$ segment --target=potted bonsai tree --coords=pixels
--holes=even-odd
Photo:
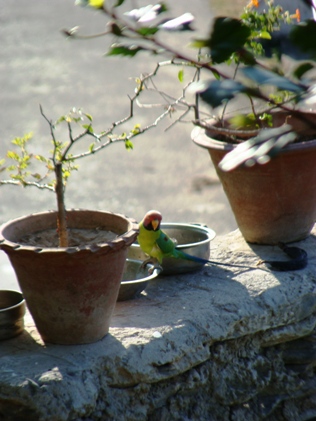
[[[83,0],[79,3],[99,9],[109,20],[108,30],[103,33],[116,38],[107,54],[134,57],[145,51],[154,54],[166,54],[171,59],[157,64],[156,68],[138,79],[138,88],[154,90],[164,99],[164,110],[172,114],[177,107],[183,110],[176,121],[183,121],[193,111],[192,121],[196,127],[191,134],[194,142],[208,150],[229,200],[240,230],[247,241],[264,244],[295,241],[304,238],[310,233],[316,218],[316,187],[315,158],[316,146],[315,135],[316,127],[315,112],[309,109],[311,103],[315,103],[315,87],[314,82],[316,47],[316,23],[313,19],[300,23],[300,11],[290,14],[269,0],[261,13],[257,12],[258,0],[252,0],[239,19],[218,17],[213,20],[208,38],[194,39],[191,45],[197,49],[198,55],[193,55],[178,45],[173,46],[171,37],[164,40],[163,35],[168,32],[192,30],[193,15],[187,13],[175,19],[162,19],[168,10],[166,3],[126,11],[127,0],[119,0],[111,4],[100,0]],[[272,31],[277,31],[284,22],[292,25],[290,38],[294,45],[310,58],[304,61],[294,62],[290,66],[283,59],[281,50],[272,58],[266,57],[261,41],[271,38]],[[179,98],[164,92],[152,81],[167,66],[179,67],[178,78],[182,83],[186,71],[193,69],[193,76],[181,91]],[[68,36],[83,38],[80,33],[71,30],[66,32]],[[315,7],[310,0],[302,0],[302,4],[308,4],[311,9]],[[212,114],[202,107],[202,103],[207,104]],[[187,94],[191,92],[194,96],[193,101]],[[248,110],[244,111],[245,103]]]
[[[49,190],[56,194],[57,210],[33,214],[4,223],[0,230],[0,247],[8,256],[15,270],[24,297],[43,341],[61,344],[79,344],[97,341],[106,335],[119,290],[129,245],[133,243],[137,235],[137,225],[133,220],[122,215],[109,212],[77,209],[67,210],[65,204],[65,194],[66,184],[71,172],[77,169],[77,161],[96,154],[115,142],[123,142],[126,148],[132,148],[131,139],[139,134],[140,130],[135,126],[129,133],[115,134],[114,129],[130,119],[132,114],[112,124],[110,128],[98,134],[93,130],[92,117],[79,110],[73,110],[53,123],[40,108],[41,114],[48,124],[51,143],[47,156],[32,151],[32,136],[28,134],[14,139],[12,147],[1,162],[1,173],[9,172],[9,178],[0,180],[0,185],[14,185]],[[66,130],[66,139],[61,141],[59,136],[62,128]],[[92,139],[88,148],[86,141],[80,149],[85,138]],[[132,106],[135,96],[131,101]]]

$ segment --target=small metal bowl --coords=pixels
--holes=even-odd
[[[6,290],[0,290],[0,340],[8,339],[18,335],[22,333],[24,329],[24,317],[26,308],[25,303],[23,296],[20,292],[16,291]]]
[[[188,254],[205,259],[210,259],[210,242],[215,238],[216,234],[213,230],[200,224],[167,223],[161,223],[161,229],[171,238],[175,240],[177,244],[177,248]],[[195,262],[187,260],[169,257],[163,259],[161,276],[162,275],[185,273],[195,271],[201,268],[204,264],[199,262]],[[148,257],[137,243],[133,243],[129,249],[128,256],[130,258],[145,261]]]
[[[120,286],[118,298],[117,301],[122,301],[129,300],[138,296],[147,286],[149,281],[157,277],[160,273],[160,269],[153,266],[154,265],[148,264],[145,268],[141,268],[143,261],[137,260],[128,259],[127,258],[123,275],[123,279]]]

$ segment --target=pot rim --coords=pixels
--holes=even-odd
[[[206,130],[204,128],[196,127],[191,131],[191,138],[194,143],[199,146],[206,149],[213,149],[221,151],[231,151],[236,148],[240,144],[233,144],[228,142],[217,140],[206,134]],[[294,152],[297,150],[301,150],[303,149],[307,150],[316,149],[316,133],[315,135],[315,139],[301,142],[297,143],[292,143],[285,146],[279,153]]]
[[[118,217],[126,220],[128,224],[128,229],[124,233],[120,234],[113,240],[102,243],[87,244],[79,246],[65,247],[45,247],[26,245],[22,245],[16,242],[10,240],[5,237],[5,232],[12,224],[22,222],[33,217],[38,218],[49,215],[57,215],[57,210],[51,210],[35,213],[12,219],[4,223],[0,227],[0,250],[7,251],[24,251],[35,252],[39,254],[46,253],[65,253],[72,254],[78,252],[84,252],[88,251],[94,253],[107,248],[109,249],[115,250],[126,247],[132,244],[138,233],[138,224],[134,219],[121,214],[107,211],[82,209],[70,209],[65,211],[69,214],[72,213],[86,212],[84,213],[96,213]]]
[[[221,151],[230,151],[236,148],[240,144],[233,144],[229,142],[217,140],[212,137],[211,133],[211,126],[209,130],[198,126],[195,126],[191,133],[191,138],[194,143],[203,148],[208,149],[213,149]],[[308,150],[316,148],[316,129],[315,131],[315,139],[295,143],[291,143],[282,148],[281,153],[286,152],[290,152],[303,149]],[[316,112],[305,112],[306,116],[316,118]],[[214,122],[214,123],[218,120],[212,119],[209,120],[210,126]],[[281,111],[275,111],[274,114],[278,113],[289,114],[289,113]]]
[[[0,290],[0,293],[4,292],[7,293],[14,295],[19,301],[14,304],[4,308],[0,308],[0,314],[6,312],[7,312],[16,308],[18,308],[24,305],[25,305],[25,300],[21,292],[16,290]]]
[[[152,270],[152,272],[145,276],[141,278],[132,280],[123,280],[121,281],[121,285],[125,286],[143,283],[155,278],[161,273],[162,269],[158,267],[156,267],[152,264],[145,265],[149,267],[147,268]],[[127,264],[128,262],[132,262],[139,263],[140,265],[144,262],[135,259],[131,259],[127,258],[126,260]]]
[[[176,248],[179,249],[185,249],[189,247],[193,247],[198,246],[209,243],[211,241],[216,237],[216,232],[210,228],[202,224],[198,223],[182,223],[166,222],[162,222],[161,225],[161,229],[176,228],[182,228],[190,230],[194,229],[207,235],[207,238],[203,240],[196,242],[189,243],[177,245]],[[133,243],[133,247],[140,247],[138,243]]]

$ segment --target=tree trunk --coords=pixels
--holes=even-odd
[[[56,184],[55,188],[56,192],[58,213],[57,220],[57,228],[59,239],[59,247],[68,247],[68,239],[67,222],[67,218],[64,199],[64,189],[62,173],[62,164],[58,163],[55,168],[56,180]]]

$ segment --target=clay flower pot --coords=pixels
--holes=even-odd
[[[45,248],[18,244],[19,239],[24,235],[48,229],[56,229],[56,211],[35,214],[17,219],[4,224],[0,228],[0,248],[6,252],[16,273],[24,298],[38,330],[44,341],[59,344],[78,344],[89,343],[97,341],[106,335],[109,329],[110,322],[117,298],[127,255],[128,247],[135,241],[137,234],[137,225],[131,220],[121,215],[100,211],[78,210],[69,210],[67,214],[68,227],[85,229],[100,228],[114,232],[118,237],[108,242],[64,248],[53,247]]]
[[[251,167],[241,166],[229,172],[222,171],[218,166],[223,157],[236,146],[226,142],[213,139],[213,132],[196,127],[192,133],[192,139],[198,145],[207,149],[209,153],[230,204],[239,228],[246,241],[253,243],[266,244],[288,243],[303,239],[309,235],[316,219],[316,132],[315,139],[287,145],[278,155],[265,164]],[[311,131],[301,121],[292,116],[290,123],[297,133],[311,136]],[[275,115],[275,126],[279,126],[285,122],[287,117],[286,113],[281,112]],[[316,122],[316,114],[307,113],[306,117]]]

